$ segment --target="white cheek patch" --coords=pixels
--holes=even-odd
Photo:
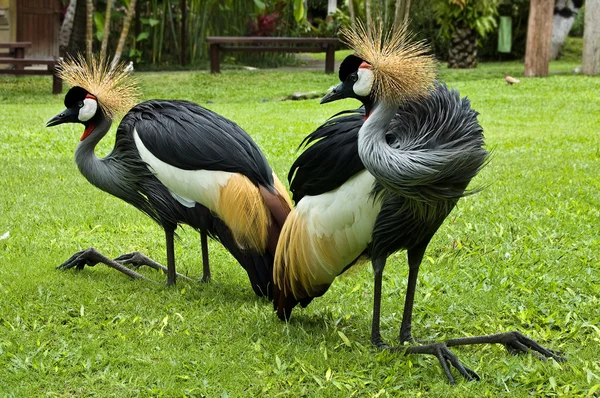
[[[85,98],[83,102],[84,103],[83,107],[79,109],[78,119],[83,122],[90,120],[96,113],[97,109],[97,102],[93,99],[89,98]]]
[[[371,92],[374,80],[374,75],[372,70],[365,68],[359,68],[357,72],[358,80],[354,83],[353,88],[354,93],[359,96],[368,96]]]

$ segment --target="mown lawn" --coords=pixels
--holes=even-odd
[[[416,300],[413,334],[420,339],[436,339],[519,330],[546,346],[563,352],[568,362],[541,361],[531,356],[512,356],[500,346],[457,348],[453,351],[483,378],[478,382],[463,382],[450,386],[435,358],[399,355],[376,351],[369,344],[372,297],[372,271],[366,266],[338,280],[324,297],[315,300],[308,308],[296,311],[289,325],[278,321],[269,303],[254,296],[242,270],[218,244],[211,243],[213,282],[206,284],[178,282],[176,289],[163,287],[164,276],[147,269],[140,271],[157,282],[133,281],[104,266],[60,273],[54,268],[74,252],[92,246],[112,257],[137,249],[164,263],[165,259],[163,231],[135,209],[93,187],[78,173],[72,155],[83,128],[71,124],[47,129],[43,123],[62,109],[62,96],[51,96],[49,77],[0,78],[0,262],[0,396],[211,396],[327,396],[586,396],[600,393],[600,100],[600,79],[569,74],[575,64],[552,63],[553,75],[544,79],[523,79],[520,85],[506,86],[503,71],[520,78],[522,63],[481,65],[476,71],[442,71],[441,78],[470,98],[479,115],[494,159],[473,184],[487,186],[480,194],[463,199],[434,238],[422,267]],[[191,72],[138,74],[145,98],[189,99],[234,119],[253,136],[283,180],[302,138],[335,112],[358,106],[351,100],[320,106],[317,100],[294,102],[279,99],[295,91],[321,91],[336,83],[336,77],[317,72],[228,72],[217,76]],[[397,336],[407,276],[404,252],[391,257],[384,275],[382,334],[391,342]],[[178,270],[196,279],[202,276],[198,234],[188,228],[182,228],[176,247]],[[109,134],[98,153],[109,152],[114,134]]]

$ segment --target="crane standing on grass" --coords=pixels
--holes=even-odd
[[[110,69],[106,63],[97,59],[88,64],[81,58],[62,63],[60,77],[72,86],[65,98],[65,110],[47,122],[47,127],[65,123],[82,123],[85,129],[75,153],[75,159],[81,173],[95,186],[135,206],[163,227],[166,236],[167,269],[137,251],[111,260],[91,248],[77,253],[58,268],[83,267],[101,262],[134,276],[139,275],[120,265],[125,263],[161,268],[168,273],[167,284],[175,284],[174,232],[178,224],[187,224],[201,232],[204,265],[203,281],[210,279],[206,241],[207,234],[221,241],[246,270],[256,294],[271,297],[273,257],[279,233],[292,204],[287,192],[274,174],[261,151],[248,134],[232,121],[190,102],[157,100],[140,103],[129,110],[118,126],[114,149],[107,157],[100,159],[94,153],[95,147],[108,131],[116,114],[129,109],[135,100],[135,85],[124,68]]]
[[[357,54],[347,57],[340,66],[339,77],[342,82],[323,98],[321,103],[347,98],[356,98],[364,104],[364,111],[342,115],[332,119],[305,139],[304,144],[313,144],[296,160],[289,174],[296,207],[290,214],[280,236],[274,267],[274,305],[280,319],[288,319],[294,306],[299,303],[304,306],[325,293],[335,278],[365,257],[371,259],[374,271],[374,297],[371,342],[379,348],[436,356],[450,381],[455,382],[448,366],[453,365],[467,380],[479,379],[477,374],[464,366],[450,350],[450,346],[486,343],[502,343],[512,352],[538,351],[542,356],[561,359],[558,355],[517,332],[450,340],[433,344],[391,347],[384,342],[380,333],[380,309],[382,277],[387,257],[398,250],[407,249],[409,273],[399,339],[401,343],[414,341],[411,330],[413,304],[419,267],[430,240],[461,197],[468,193],[466,189],[470,181],[487,162],[488,154],[484,147],[482,129],[469,102],[443,85],[434,83],[435,63],[421,43],[411,43],[403,29],[391,37],[383,37],[381,29],[372,29],[372,36],[361,25],[357,30],[346,32],[347,41]]]

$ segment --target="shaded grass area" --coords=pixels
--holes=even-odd
[[[112,257],[137,249],[164,263],[164,238],[160,228],[133,208],[93,187],[79,174],[73,160],[73,150],[83,129],[70,125],[46,129],[43,123],[62,109],[62,97],[51,96],[49,77],[0,78],[0,157],[4,162],[0,177],[0,234],[11,233],[0,241],[0,391],[3,395],[26,396],[334,396],[578,396],[593,395],[600,384],[599,342],[600,252],[600,104],[597,100],[600,79],[568,74],[572,65],[562,60],[550,67],[558,72],[545,79],[523,79],[520,85],[506,86],[503,71],[519,76],[523,66],[517,63],[484,65],[473,72],[442,70],[441,78],[470,98],[478,112],[494,159],[473,184],[487,187],[480,193],[462,200],[432,241],[423,264],[416,298],[414,336],[425,340],[519,330],[547,346],[564,352],[568,360],[564,365],[527,356],[514,357],[499,347],[472,347],[453,350],[465,364],[480,373],[483,381],[449,386],[435,358],[399,355],[375,351],[369,344],[373,275],[367,266],[337,280],[328,293],[294,315],[288,325],[277,320],[268,301],[254,297],[243,271],[218,244],[210,244],[214,280],[207,284],[178,282],[177,288],[163,288],[164,277],[147,269],[141,271],[158,283],[134,281],[100,265],[80,272],[60,272],[53,269],[77,250],[93,246]],[[236,121],[254,137],[283,181],[302,138],[335,112],[358,106],[351,100],[320,106],[317,99],[299,102],[278,100],[295,91],[323,91],[337,80],[320,72],[231,72],[218,76],[188,72],[139,74],[145,98],[173,98],[193,100]],[[391,256],[384,277],[382,332],[387,341],[393,341],[398,331],[407,274],[404,252]],[[175,248],[179,271],[195,278],[202,276],[199,236],[188,228],[182,228]],[[97,152],[105,155],[112,147],[113,134],[109,134]]]

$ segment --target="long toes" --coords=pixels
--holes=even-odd
[[[121,255],[115,258],[114,261],[119,262],[127,263],[132,261],[136,259],[137,255],[137,253],[133,252],[135,253],[129,253]]]
[[[517,355],[529,352],[530,348],[519,341],[517,340],[518,341],[513,341],[507,344],[505,344],[506,349],[513,355]]]
[[[455,384],[455,380],[451,373],[450,368],[447,361],[445,356],[444,353],[438,351],[435,355],[438,359],[440,364],[450,383],[451,384]]]
[[[69,269],[75,266],[76,264],[76,260],[83,252],[84,251],[80,251],[75,253],[65,261],[63,263],[56,267],[56,269],[63,270]]]
[[[56,267],[56,269],[61,270],[66,270],[71,268],[75,266],[75,263],[71,261],[68,260]]]
[[[442,354],[447,361],[455,368],[459,371],[459,372],[465,379],[469,381],[480,380],[480,378],[478,374],[472,370],[463,365],[455,354],[450,351],[446,346],[442,350]],[[444,370],[446,370],[447,366],[446,367]],[[448,374],[449,370],[446,373]]]
[[[505,345],[510,352],[524,352],[533,351],[539,354],[543,358],[552,358],[560,362],[566,361],[566,358],[563,357],[561,353],[548,349],[542,346],[534,340],[524,335],[519,332],[514,332],[514,340],[509,343]]]

